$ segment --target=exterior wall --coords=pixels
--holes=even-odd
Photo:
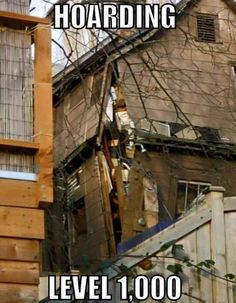
[[[78,174],[79,186],[70,187],[68,192],[69,185],[66,180],[71,174],[58,175],[54,186],[55,196],[55,202],[48,210],[46,214],[47,229],[46,240],[44,246],[44,272],[67,272],[71,270],[79,270],[84,273],[87,272],[94,272],[97,268],[103,258],[109,257],[110,253],[111,240],[107,226],[107,220],[104,198],[102,188],[102,173],[100,170],[99,158],[97,154],[93,153],[93,155],[74,171]]]
[[[80,174],[81,184],[76,194],[75,201],[83,197],[85,206],[84,219],[80,216],[75,219],[72,212],[69,212],[68,219],[70,234],[70,262],[72,270],[77,268],[82,271],[92,271],[100,261],[100,259],[107,250],[107,237],[104,214],[103,199],[101,190],[100,171],[99,172],[98,158],[94,156],[81,166],[81,172]],[[81,227],[82,220],[85,220],[84,225],[86,230],[82,231],[76,230],[76,224]]]
[[[96,135],[97,133],[99,123],[101,108],[100,104],[102,95],[101,95],[103,83],[107,75],[102,68],[92,76],[82,77],[81,75],[81,82],[68,93],[65,96],[59,97],[59,103],[54,106],[54,150],[56,151],[54,154],[54,166],[57,167],[59,163],[72,153],[79,146]]]
[[[134,164],[131,169],[129,175],[129,188],[122,227],[123,231],[122,236],[123,241],[127,240],[146,229],[146,226],[139,226],[138,219],[145,216],[145,212],[143,209],[143,177],[147,174],[151,175],[156,183],[159,207],[159,218],[156,222],[163,220],[170,220],[167,214],[160,205],[165,205],[174,219],[176,214],[177,185],[178,180],[195,181],[207,183],[214,185],[223,185],[226,189],[226,196],[236,195],[235,185],[236,165],[232,159],[232,161],[214,158],[208,158],[196,155],[177,153],[165,153],[154,151],[149,151],[145,153],[136,152],[136,156],[134,159]]]
[[[65,96],[63,101],[58,106],[54,107],[54,148],[56,152],[54,155],[54,165],[57,166],[59,162],[63,160],[76,149],[79,145],[92,138],[96,134],[99,118],[99,109],[95,104],[91,105],[91,90],[93,77],[87,77],[67,95]]]
[[[236,16],[223,1],[219,0],[214,1],[204,0],[198,2],[188,11],[184,13],[177,25],[177,29],[167,30],[164,34],[160,33],[153,37],[152,41],[146,42],[146,46],[129,54],[125,60],[117,60],[128,112],[131,118],[136,122],[144,118],[156,121],[169,122],[177,122],[183,124],[204,127],[211,127],[218,130],[223,141],[236,142],[235,131],[235,80],[232,76],[231,64],[235,63],[236,39],[234,27]],[[196,41],[196,22],[195,13],[217,14],[219,18],[219,35],[217,43],[205,43]]]

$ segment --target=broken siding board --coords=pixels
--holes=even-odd
[[[118,196],[119,210],[119,211],[121,222],[123,221],[124,211],[125,206],[126,202],[124,187],[123,179],[122,174],[122,169],[120,165],[116,167],[115,168],[115,173],[116,187]]]
[[[39,281],[39,263],[33,262],[27,262],[5,261],[7,260],[1,261],[0,259],[0,283],[18,283],[29,284],[38,285]]]
[[[116,249],[113,226],[111,209],[109,193],[109,185],[106,172],[106,167],[105,158],[102,152],[98,152],[97,157],[98,155],[98,161],[100,173],[100,179],[102,192],[103,204],[104,214],[106,225],[107,232],[109,245],[110,251],[110,255],[115,255],[116,253]]]
[[[39,241],[37,240],[20,239],[6,238],[0,238],[0,260],[24,261],[31,261],[33,262],[40,261],[39,245]]]
[[[11,283],[13,284],[0,283],[0,301],[6,303],[34,303],[38,302],[38,287],[33,285],[15,284]]]
[[[139,171],[139,167],[135,167],[129,171],[129,192],[127,196],[127,202],[125,205],[124,209],[124,213],[122,225],[122,241],[127,241],[130,237],[135,236],[137,231],[144,231],[145,227],[138,224],[138,219],[143,217],[143,186],[142,175]]]
[[[12,207],[8,207],[0,206],[0,236],[5,237],[21,238],[36,239],[44,239],[44,214],[43,210]]]
[[[192,275],[192,271],[191,268],[184,266],[183,273],[181,276],[183,285],[182,286],[182,292],[188,294],[190,293],[191,289],[190,290],[189,279],[190,275]],[[188,256],[190,257],[189,248],[189,242],[188,237],[184,237],[179,241],[178,240],[177,245],[183,245],[183,248],[187,255]],[[190,303],[192,302],[190,297],[188,295],[184,295],[180,300],[181,303]],[[168,263],[168,260],[165,261]]]

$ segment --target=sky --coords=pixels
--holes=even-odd
[[[31,9],[34,9],[31,11],[31,15],[34,15],[40,17],[45,17],[47,12],[51,7],[53,3],[57,2],[57,0],[45,0],[47,1],[41,0],[31,0]],[[60,60],[62,57],[61,51],[56,46],[53,42],[52,47],[52,51],[53,49],[52,56],[53,62],[55,62],[60,61]],[[53,30],[52,33],[52,37],[56,40],[58,41],[62,33],[56,30]]]
[[[51,4],[45,2],[48,2],[53,3],[57,1],[55,0],[51,0],[44,2],[46,1],[40,0],[31,0],[31,8],[36,8],[30,13],[33,15],[40,16],[38,17],[43,17],[47,14],[46,13],[51,6]]]

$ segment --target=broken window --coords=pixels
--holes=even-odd
[[[203,190],[211,185],[210,183],[200,182],[191,181],[179,180],[178,183],[177,191],[176,208],[176,217],[180,216],[181,215],[186,212],[186,211],[190,205],[194,200]]]
[[[74,198],[75,194],[80,187],[80,175],[82,171],[80,168],[79,170],[77,170],[73,173],[67,178],[67,199],[70,204],[72,200],[76,200]]]
[[[203,42],[211,43],[212,42],[217,42],[218,30],[218,24],[217,22],[218,20],[216,15],[202,14],[198,14],[197,17],[197,37],[198,41]]]

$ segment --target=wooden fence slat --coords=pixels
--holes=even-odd
[[[199,289],[200,285],[199,284],[199,276],[195,269],[193,268],[189,268],[187,276],[188,276],[187,281],[188,279],[188,293],[190,297],[189,298],[189,302],[194,302],[197,300],[193,297],[200,298],[200,294]],[[197,236],[196,231],[194,231],[186,237],[184,247],[184,249],[189,256],[191,261],[193,264],[197,264],[198,260],[197,255]],[[186,299],[187,298],[185,298],[184,303]]]
[[[103,206],[105,215],[105,219],[108,236],[108,241],[110,249],[111,255],[115,255],[116,253],[116,249],[114,236],[113,221],[112,223],[111,209],[109,193],[109,188],[107,176],[106,171],[106,167],[105,158],[102,152],[98,152],[98,160],[100,171],[101,188],[102,192],[103,202]]]
[[[227,232],[226,233],[226,243],[227,251],[226,249],[227,269],[227,273],[230,274],[228,273],[236,274],[236,260],[235,256],[236,240],[236,212],[232,212],[230,213],[225,213],[225,228]],[[235,284],[229,282],[228,287],[228,296],[229,294],[228,302],[231,303],[235,303],[235,298],[236,288]],[[233,201],[236,202],[236,200]]]
[[[210,260],[211,258],[211,247],[210,230],[210,226],[211,225],[207,224],[203,226],[197,231],[197,237],[198,257],[198,263],[206,260]],[[200,287],[201,299],[208,303],[212,303],[212,276],[207,274],[203,272],[201,272],[200,277]]]

